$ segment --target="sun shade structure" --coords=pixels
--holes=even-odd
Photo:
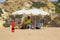
[[[21,10],[11,13],[14,14],[28,14],[37,15],[41,14],[39,15],[49,15],[49,13],[42,10],[36,9],[31,9],[27,10]]]
[[[36,27],[37,22],[36,22],[36,19],[37,17],[36,16],[38,16],[38,15],[51,15],[48,12],[45,12],[46,11],[40,10],[40,9],[36,9],[35,7],[34,9],[29,9],[29,10],[20,10],[12,13],[12,15],[16,15],[17,14],[17,15],[20,15],[23,14],[24,16],[22,18],[23,21],[21,23],[24,21],[24,19],[26,17],[26,15],[29,15],[32,14],[33,16],[35,16],[34,18],[35,20],[34,20],[35,22],[34,22],[35,24],[34,25]],[[26,15],[25,15],[26,14]]]
[[[49,13],[42,10],[36,9],[32,9],[28,10],[30,12],[34,15],[40,15],[38,14],[45,15],[49,15]]]
[[[23,14],[27,11],[25,10],[21,10],[17,11],[12,13],[13,14]]]

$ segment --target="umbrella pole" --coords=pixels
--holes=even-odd
[[[36,15],[35,18],[35,27],[33,28],[36,28]]]

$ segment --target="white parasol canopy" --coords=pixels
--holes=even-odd
[[[12,13],[13,15],[16,14],[20,14],[18,15],[23,14],[27,11],[25,10],[20,10]]]
[[[36,9],[31,9],[27,10],[21,10],[11,13],[14,14],[28,14],[37,15],[41,14],[42,15],[49,15],[49,13],[42,10]]]
[[[36,9],[32,9],[28,10],[30,12],[34,15],[40,15],[38,14],[45,15],[49,15],[49,13],[42,10]]]

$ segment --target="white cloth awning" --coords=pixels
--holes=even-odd
[[[31,9],[27,10],[21,10],[11,13],[14,14],[28,14],[37,15],[41,14],[42,15],[49,15],[49,13],[42,10],[36,9]]]

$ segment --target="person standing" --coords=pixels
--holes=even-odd
[[[13,20],[12,22],[12,31],[13,33],[15,31],[14,26],[15,28],[15,24]]]

